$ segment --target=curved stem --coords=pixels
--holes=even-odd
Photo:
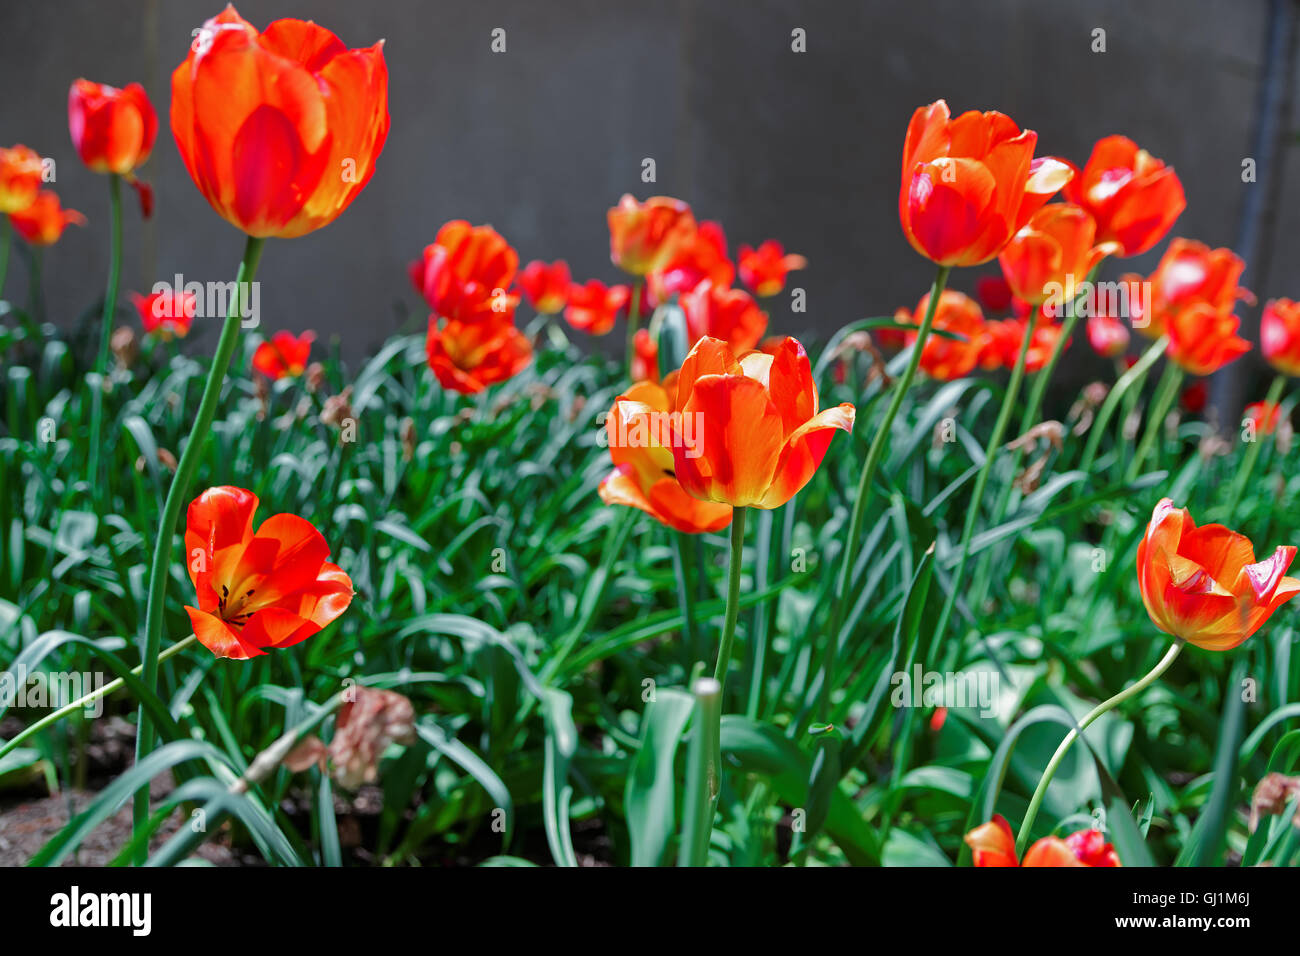
[[[106,684],[45,716],[22,730],[11,739],[0,745],[0,757],[5,756],[20,744],[48,726],[52,725],[75,711],[83,708],[99,699],[113,694],[125,684],[124,679],[118,678]],[[160,652],[158,659],[159,663],[173,656],[197,641],[196,635],[191,635]],[[144,668],[144,663],[132,669],[131,673],[138,676]]]
[[[87,480],[93,490],[98,488],[100,449],[102,437],[103,402],[108,378],[108,367],[112,329],[120,280],[122,245],[121,179],[118,174],[109,174],[111,220],[109,272],[101,319],[100,340],[95,369],[99,381],[92,393],[91,430],[88,453]]]
[[[1228,499],[1228,514],[1234,513],[1252,474],[1261,449],[1262,436],[1257,434],[1249,444],[1232,486]],[[1272,383],[1265,399],[1266,405],[1265,414],[1268,415],[1268,409],[1278,403],[1286,384],[1286,375],[1278,374]]]
[[[159,651],[175,529],[178,519],[203,453],[230,362],[238,342],[248,284],[253,281],[265,240],[249,236],[236,278],[237,288],[233,295],[195,419],[167,494],[154,546],[147,594],[143,681],[150,690],[156,689]],[[135,762],[143,760],[154,748],[154,730],[151,717],[142,706],[139,712]],[[133,809],[133,836],[138,836],[149,822],[148,784],[135,794]],[[135,853],[137,866],[147,859],[147,847],[142,844]]]
[[[1181,639],[1175,639],[1174,643],[1151,671],[1141,679],[1097,706],[1082,719],[1076,728],[1069,731],[1051,758],[1032,797],[1021,826],[1016,844],[1016,852],[1018,856],[1022,855],[1035,819],[1048,787],[1064,757],[1080,734],[1098,718],[1121,703],[1139,693],[1159,678],[1180,654],[1185,642]]]
[[[1167,368],[1151,404],[1147,425],[1142,438],[1124,475],[1125,483],[1130,482],[1137,478],[1142,465],[1154,446],[1164,426],[1165,420],[1176,397],[1184,375],[1182,368],[1171,363]]]
[[[1140,382],[1166,349],[1169,343],[1167,336],[1162,336],[1156,340],[1133,366],[1116,383],[1109,392],[1090,428],[1090,432],[1080,467],[1084,472],[1089,472],[1097,454],[1101,438],[1122,397],[1135,384]]]
[[[875,432],[861,473],[845,540],[840,570],[837,577],[829,627],[824,636],[825,645],[822,654],[821,678],[816,709],[817,718],[825,723],[829,718],[831,681],[838,651],[839,633],[846,617],[849,582],[856,562],[867,502],[871,495],[875,474],[881,462],[896,417],[915,377],[923,351],[929,337],[939,302],[952,268],[939,265],[930,290],[926,310],[904,373],[897,382],[884,418]]]

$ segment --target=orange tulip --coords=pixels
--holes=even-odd
[[[187,57],[172,74],[171,126],[182,158],[192,179],[213,208],[233,225],[254,237],[296,237],[328,225],[348,207],[369,181],[388,133],[388,74],[380,43],[368,49],[349,50],[332,32],[313,23],[290,19],[275,20],[261,34],[230,6],[203,26]]]
[[[672,295],[679,295],[690,291],[707,279],[720,288],[729,288],[734,282],[736,270],[728,255],[724,230],[718,222],[704,221],[688,234],[680,237],[664,264],[647,276],[646,291],[649,299],[655,302],[667,301]]]
[[[632,275],[644,276],[663,266],[675,252],[678,244],[691,238],[697,226],[688,203],[668,197],[652,197],[640,204],[631,194],[624,194],[618,205],[609,209],[607,217],[611,240],[611,262]]]
[[[789,271],[806,269],[807,261],[805,257],[795,254],[786,254],[781,243],[775,240],[766,240],[756,250],[746,245],[741,246],[738,253],[739,272],[742,282],[759,297],[770,297],[782,291]]]
[[[185,533],[188,572],[197,592],[197,607],[186,606],[197,640],[217,657],[241,660],[264,654],[267,648],[285,648],[313,636],[348,609],[353,596],[351,579],[337,566],[327,561],[330,549],[320,532],[309,522],[294,514],[277,514],[263,521],[255,535],[251,526],[259,500],[252,492],[232,486],[209,488],[189,505]]]
[[[1050,303],[1053,316],[1060,316],[1077,295],[1078,288],[1104,257],[1120,250],[1117,243],[1096,243],[1095,237],[1096,224],[1090,215],[1079,206],[1063,203],[1053,203],[1038,210],[1021,230],[1015,234],[998,257],[1005,277],[1015,296],[1035,306]]]
[[[1300,375],[1300,304],[1288,299],[1278,299],[1266,303],[1261,319],[1260,336],[1261,350],[1265,359],[1284,374],[1292,376]]]
[[[9,148],[0,147],[0,214],[7,214],[23,210],[32,204],[40,190],[43,179],[42,160],[36,152],[22,144]]]
[[[59,198],[53,190],[41,190],[32,202],[21,210],[10,213],[9,218],[14,228],[30,245],[47,246],[59,241],[67,225],[85,226],[86,218],[75,210],[62,208]]]
[[[665,386],[646,381],[637,383],[616,399],[605,423],[614,470],[599,484],[599,495],[604,502],[638,508],[667,526],[686,533],[714,532],[729,524],[733,515],[730,504],[702,500],[687,493],[674,475],[673,435],[680,429],[680,416],[673,416],[673,393],[669,388],[675,384],[670,380]]]
[[[961,340],[932,335],[927,340],[922,351],[920,366],[931,377],[942,380],[961,378],[971,372],[979,361],[985,346],[986,328],[982,312],[976,302],[968,296],[955,290],[944,290],[940,298],[932,328],[963,336]],[[928,306],[929,298],[928,292],[919,302],[915,314],[901,308],[895,315],[897,320],[918,325]],[[917,331],[909,329],[906,334],[906,343],[910,346],[916,341]]]
[[[512,312],[489,319],[467,322],[448,320],[440,326],[436,315],[430,318],[426,343],[426,351],[429,367],[444,387],[466,394],[481,393],[487,386],[506,380],[517,374],[532,361],[532,348],[527,338],[515,327]]]
[[[1176,237],[1170,244],[1156,269],[1146,281],[1150,286],[1149,313],[1143,311],[1141,303],[1129,297],[1132,326],[1143,335],[1155,340],[1165,333],[1170,315],[1193,306],[1203,306],[1216,313],[1230,313],[1238,299],[1253,300],[1251,293],[1237,285],[1245,268],[1245,262],[1228,248],[1212,249],[1203,243]],[[1121,280],[1127,282],[1142,281],[1139,276],[1127,275]]]
[[[1014,121],[1000,112],[969,111],[952,120],[945,100],[917,109],[910,122],[903,152],[899,207],[902,229],[915,250],[942,266],[969,266],[989,261],[1072,176],[1070,166],[1054,158],[1033,159],[1038,134],[1030,130],[1021,131]]]
[[[1113,316],[1099,314],[1088,317],[1087,334],[1092,347],[1101,357],[1112,358],[1125,354],[1130,338],[1127,326]]]
[[[1256,435],[1270,435],[1275,431],[1281,419],[1281,409],[1278,404],[1266,401],[1261,401],[1248,404],[1243,412],[1243,420],[1250,423]]]
[[[737,358],[724,341],[707,336],[694,345],[678,374],[673,408],[681,412],[680,430],[674,435],[673,448],[676,478],[691,495],[706,500],[770,509],[781,506],[806,485],[816,471],[837,429],[851,432],[856,408],[848,402],[819,412],[818,397],[807,355],[799,341],[786,337],[773,353],[754,351]]]
[[[271,340],[262,342],[255,350],[252,363],[254,369],[273,380],[278,380],[285,377],[297,377],[302,375],[306,368],[312,343],[316,337],[313,332],[307,331],[298,337],[287,331],[279,331],[272,336]]]
[[[724,340],[735,354],[741,354],[757,347],[767,327],[768,317],[760,308],[752,296],[742,290],[715,286],[705,279],[692,291],[682,296],[680,301],[691,345],[706,336]]]
[[[570,285],[568,305],[563,315],[572,327],[596,335],[605,335],[612,329],[619,314],[630,305],[631,291],[627,285],[607,286],[594,278],[583,285],[574,284]]]
[[[507,313],[512,315],[520,297],[509,292],[518,268],[518,254],[503,237],[490,226],[472,226],[464,220],[455,220],[442,225],[433,243],[425,248],[422,258],[409,266],[412,282],[425,298],[430,308],[442,318],[466,323],[483,320],[495,320]]]
[[[148,159],[156,139],[158,128],[157,115],[140,83],[132,83],[122,89],[78,78],[69,90],[68,108],[71,139],[83,163],[94,172],[129,175]]]
[[[1138,255],[1149,250],[1166,235],[1186,205],[1182,184],[1173,170],[1123,136],[1109,136],[1097,142],[1086,165],[1064,188],[1066,199],[1087,209],[1096,221],[1098,241],[1116,241],[1120,247],[1118,254],[1126,257]]]
[[[193,292],[181,292],[167,291],[154,293],[148,296],[133,294],[132,300],[139,314],[145,332],[158,335],[166,341],[174,337],[185,337],[190,330],[197,311],[197,299]]]
[[[1251,540],[1216,523],[1197,529],[1187,509],[1177,509],[1167,497],[1157,504],[1137,552],[1137,576],[1143,603],[1158,629],[1207,650],[1231,650],[1247,640],[1280,606],[1300,592],[1300,580],[1284,576],[1297,552],[1295,546],[1279,546],[1269,558],[1256,562]]]
[[[965,841],[972,849],[974,867],[1120,867],[1121,863],[1111,844],[1106,841],[1103,832],[1094,829],[1080,830],[1064,838],[1046,837],[1035,842],[1026,853],[1022,864],[1017,861],[1014,838],[1009,823],[1000,815],[995,815],[992,821],[978,827],[965,836]]]
[[[1166,318],[1165,332],[1170,339],[1166,354],[1170,359],[1194,375],[1208,375],[1250,351],[1250,343],[1236,334],[1240,323],[1235,315],[1213,311],[1209,305],[1199,303],[1174,312]]]
[[[541,261],[530,262],[519,275],[519,284],[533,309],[540,314],[553,314],[561,312],[567,304],[571,277],[569,266],[562,260],[558,260],[550,266]]]

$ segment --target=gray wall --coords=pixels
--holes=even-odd
[[[493,223],[529,258],[566,257],[579,278],[612,278],[603,213],[623,192],[675,194],[726,226],[731,245],[776,237],[807,257],[808,315],[791,316],[784,300],[772,308],[775,329],[827,333],[848,320],[913,305],[931,278],[931,267],[910,250],[898,227],[896,205],[902,136],[912,109],[943,95],[955,109],[998,108],[1040,133],[1040,150],[1083,161],[1098,136],[1123,132],[1178,168],[1190,201],[1176,232],[1218,245],[1232,244],[1242,199],[1241,162],[1248,150],[1266,28],[1265,2],[1197,0],[920,0],[906,4],[745,0],[614,3],[591,0],[372,0],[364,3],[243,0],[239,12],[259,27],[279,16],[314,17],[354,47],[385,37],[391,83],[392,130],[372,183],[337,223],[304,239],[269,244],[261,270],[264,323],[339,335],[348,353],[363,353],[396,327],[394,300],[417,306],[404,267],[450,217]],[[116,84],[144,81],[163,119],[158,146],[146,172],[158,191],[157,217],[143,227],[134,209],[128,214],[125,286],[145,290],[158,278],[225,279],[232,276],[242,238],[215,215],[189,181],[168,130],[169,74],[185,55],[191,29],[218,10],[222,0],[65,0],[7,3],[0,10],[0,142],[22,141],[59,161],[59,193],[91,218],[90,228],[72,231],[47,258],[47,297],[52,317],[66,322],[99,293],[106,265],[106,187],[77,162],[68,139],[65,104],[68,83],[77,75]],[[1261,296],[1300,295],[1300,279],[1290,267],[1300,246],[1296,150],[1288,150],[1262,254],[1271,266]],[[640,183],[641,158],[657,160],[658,184]],[[490,52],[490,31],[507,29],[508,52]],[[792,28],[807,30],[807,53],[790,52]],[[1154,266],[1159,249],[1112,272]],[[1106,29],[1107,53],[1091,52],[1093,29]],[[11,278],[10,297],[24,302],[22,275]],[[972,290],[974,272],[956,281]]]

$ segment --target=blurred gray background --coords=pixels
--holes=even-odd
[[[826,335],[847,321],[915,305],[933,273],[900,234],[896,209],[902,136],[914,107],[945,96],[954,110],[997,108],[1039,133],[1039,150],[1083,162],[1097,137],[1123,132],[1178,169],[1190,201],[1175,233],[1235,248],[1254,239],[1247,282],[1261,297],[1299,296],[1300,211],[1290,55],[1294,40],[1292,0],[918,0],[904,4],[834,0],[679,0],[665,3],[539,0],[243,0],[239,12],[260,28],[279,16],[316,19],[354,47],[387,38],[392,128],[373,181],[337,223],[303,239],[269,243],[260,271],[264,328],[315,329],[358,358],[399,326],[395,302],[418,308],[404,269],[448,218],[492,223],[518,248],[522,259],[566,257],[577,278],[618,279],[609,259],[604,213],[624,192],[673,195],[688,200],[701,218],[722,220],[732,247],[776,237],[811,261],[797,281],[808,294],[808,313],[792,316],[785,297],[770,304],[773,330]],[[46,258],[46,297],[51,318],[68,323],[101,293],[106,266],[107,185],[80,165],[68,140],[67,87],[78,76],[119,85],[140,80],[158,108],[162,129],[145,175],[157,189],[157,215],[143,225],[133,202],[127,209],[124,288],[142,290],[177,273],[200,281],[232,278],[243,238],[211,211],[186,174],[167,125],[171,70],[185,57],[192,30],[220,9],[221,0],[7,0],[0,9],[0,143],[23,142],[58,161],[57,191],[91,220],[87,229],[72,229]],[[1108,274],[1152,268],[1165,244],[1143,258],[1109,265]],[[1087,341],[1076,335],[1074,374],[1089,373]],[[15,262],[8,297],[25,302],[25,274]],[[1260,164],[1259,182],[1242,183],[1242,160],[1251,155]],[[966,291],[996,264],[955,277]],[[1251,390],[1261,377],[1247,359],[1238,377]],[[641,162],[656,160],[658,182],[641,183]],[[507,52],[491,52],[491,33],[506,29]],[[806,53],[791,51],[793,29],[806,30]],[[1258,308],[1242,307],[1248,329],[1257,324]],[[1105,53],[1092,52],[1098,29],[1105,31]],[[1275,127],[1258,126],[1261,102]]]

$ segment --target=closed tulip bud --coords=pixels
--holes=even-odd
[[[666,264],[681,243],[690,239],[696,230],[695,220],[688,203],[668,197],[652,197],[642,203],[626,193],[617,206],[610,208],[607,215],[610,237],[611,262],[632,275],[644,276]]]
[[[1064,197],[1088,210],[1097,223],[1098,242],[1114,241],[1120,246],[1115,255],[1129,257],[1148,251],[1166,235],[1186,205],[1183,187],[1174,170],[1123,136],[1109,136],[1097,142],[1087,163],[1064,187]]]
[[[147,160],[156,140],[158,125],[156,113],[140,83],[132,83],[122,89],[78,78],[69,90],[68,108],[71,139],[83,163],[94,172],[129,175]]]

